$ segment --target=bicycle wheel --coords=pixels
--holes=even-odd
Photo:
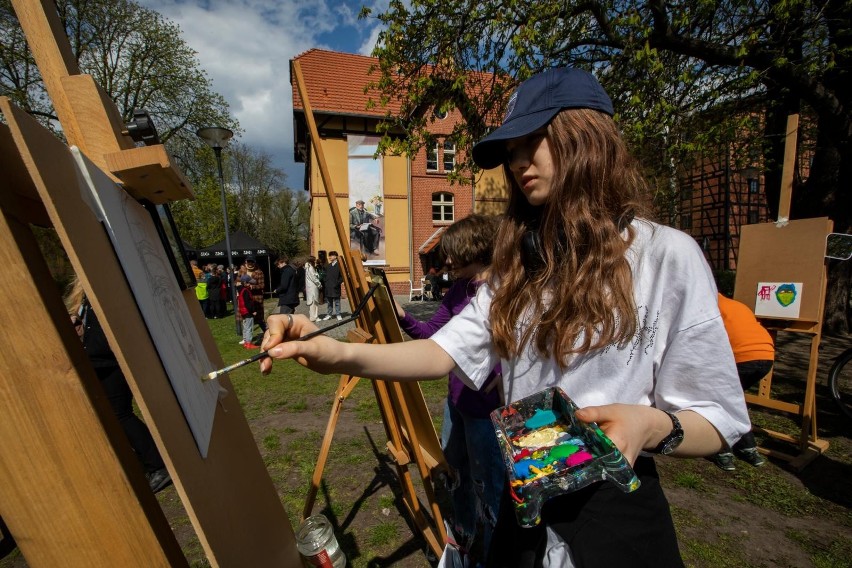
[[[841,411],[849,418],[852,419],[852,348],[845,351],[836,359],[829,372],[828,377],[828,381],[831,393]]]

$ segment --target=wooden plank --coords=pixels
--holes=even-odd
[[[793,114],[788,116],[786,131],[784,160],[782,170],[781,188],[779,202],[779,212],[778,216],[779,220],[784,219],[789,219],[792,195],[793,182],[796,165],[797,139],[799,119],[799,114]]]
[[[161,452],[208,559],[213,566],[300,566],[291,525],[279,499],[229,381],[225,376],[219,382],[231,394],[216,407],[207,459],[202,459],[135,301],[102,226],[82,198],[76,167],[67,148],[26,114],[0,98],[0,108],[7,117],[18,147],[28,149],[24,160],[74,267],[82,280],[144,417]],[[196,299],[187,302],[196,328],[184,332],[199,333],[212,361],[222,363]],[[84,475],[78,480],[70,480],[67,491],[77,492],[76,484],[90,483]],[[108,500],[117,498],[116,494],[104,492],[98,498]]]
[[[27,41],[63,129],[63,133],[70,144],[81,146],[82,142],[81,127],[78,123],[61,83],[61,78],[80,72],[54,4],[53,0],[12,0],[12,4],[19,22],[25,34]]]
[[[2,170],[5,184],[0,194],[0,203],[6,213],[24,222],[47,228],[52,223],[25,166],[7,125],[0,123],[0,157],[3,165]]]
[[[123,185],[126,190],[138,200],[145,199],[156,204],[161,204],[182,199],[194,199],[191,184],[174,165],[171,157],[161,144],[150,146],[146,146],[105,154],[104,161],[107,168]]]
[[[186,561],[153,494],[77,337],[33,235],[26,222],[6,214],[5,205],[0,220],[0,261],[6,268],[41,285],[3,288],[0,298],[5,321],[16,321],[1,332],[4,349],[0,351],[0,439],[4,440],[0,459],[0,509],[30,567],[136,566],[143,557],[147,566],[187,566]],[[41,155],[36,159],[52,162],[62,161],[50,145],[33,149]],[[17,306],[27,305],[27,317],[21,317]],[[6,166],[8,154],[2,154],[0,160]]]

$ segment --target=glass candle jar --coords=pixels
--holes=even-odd
[[[296,541],[297,549],[310,566],[325,568],[344,568],[347,563],[346,558],[339,546],[330,523],[323,514],[318,514],[306,518],[300,525],[296,533]]]

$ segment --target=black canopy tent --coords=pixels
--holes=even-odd
[[[271,275],[271,251],[261,242],[242,231],[236,231],[230,235],[230,241],[233,263],[238,267],[243,263],[246,257],[254,256],[260,269],[264,272],[265,280],[265,292],[271,292],[272,288]],[[225,240],[222,240],[209,246],[196,250],[197,258],[200,265],[212,262],[227,265],[227,250]]]

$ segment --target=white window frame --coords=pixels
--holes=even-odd
[[[447,192],[437,192],[432,194],[432,217],[433,223],[452,223],[454,220],[454,194]]]
[[[446,139],[443,144],[443,159],[442,163],[445,172],[454,171],[456,164],[456,145],[452,140]]]
[[[435,141],[433,145],[426,147],[426,171],[431,172],[435,172],[439,171],[438,167],[439,165],[438,157],[439,151],[439,142]]]

